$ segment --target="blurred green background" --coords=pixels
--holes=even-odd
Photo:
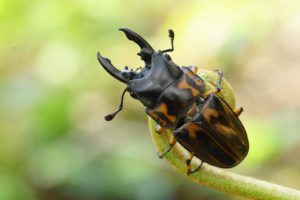
[[[300,0],[232,1],[198,1],[194,0],[178,1],[171,0],[131,1],[77,0],[73,1],[45,0],[18,1],[0,0],[0,193],[0,200],[25,200],[44,199],[48,200],[111,199],[139,199],[143,200],[162,199],[241,199],[196,184],[176,172],[163,160],[158,159],[147,128],[147,119],[142,104],[126,96],[124,110],[111,122],[104,121],[103,117],[117,108],[124,85],[115,80],[102,69],[96,59],[96,52],[99,51],[121,69],[126,65],[135,68],[143,64],[136,55],[139,48],[116,29],[120,27],[129,27],[142,35],[155,49],[164,49],[170,46],[167,30],[171,27],[175,32],[175,51],[170,55],[178,65],[189,65],[194,64],[202,68],[223,70],[225,77],[231,82],[236,94],[237,106],[243,106],[245,110],[241,117],[249,135],[250,149],[248,157],[238,167],[228,170],[300,189],[300,89]]]

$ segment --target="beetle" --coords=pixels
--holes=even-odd
[[[127,85],[122,94],[119,108],[114,112],[104,117],[108,121],[113,119],[117,113],[121,111],[123,107],[123,101],[125,93],[128,92],[131,97],[140,101],[146,108],[145,112],[157,123],[156,131],[159,135],[165,128],[171,130],[173,134],[169,142],[169,146],[165,151],[158,154],[160,158],[167,154],[178,141],[190,153],[186,161],[187,169],[187,174],[195,173],[202,166],[203,162],[222,168],[230,168],[235,166],[241,162],[246,156],[249,148],[249,144],[246,132],[238,117],[242,113],[242,108],[236,109],[229,106],[225,100],[221,98],[218,94],[221,90],[222,72],[219,70],[215,70],[218,74],[218,80],[215,88],[206,92],[206,84],[204,80],[196,74],[198,68],[195,66],[179,66],[175,64],[168,53],[174,51],[174,39],[175,35],[173,31],[169,29],[169,36],[171,40],[171,48],[164,50],[155,51],[148,42],[135,32],[127,28],[120,28],[119,30],[124,32],[127,38],[137,44],[141,49],[138,54],[145,63],[145,67],[140,67],[135,71],[126,66],[121,71],[114,67],[110,60],[104,57],[98,52],[97,56],[98,60],[104,69],[112,76]],[[191,169],[191,162],[194,155],[201,160],[201,164],[194,169]]]

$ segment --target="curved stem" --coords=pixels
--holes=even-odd
[[[260,180],[245,176],[240,175],[218,168],[205,164],[204,164],[199,171],[193,174],[189,175],[190,179],[199,184],[203,185],[231,194],[237,195],[251,199],[259,199],[263,200],[268,199],[293,200],[300,199],[300,191],[279,185]],[[180,145],[176,144],[173,149],[169,153],[165,155],[165,159],[181,174],[186,175],[186,159],[187,155]],[[151,136],[153,140],[159,151],[163,151],[164,149],[168,148],[168,142],[170,137],[172,133],[169,131],[165,131],[159,135],[155,131],[155,122],[149,118],[149,125]]]

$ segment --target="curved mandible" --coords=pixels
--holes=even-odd
[[[120,28],[119,30],[124,32],[126,36],[129,40],[134,41],[141,49],[141,51],[137,54],[142,57],[140,58],[145,61],[146,66],[149,65],[151,65],[151,57],[154,52],[155,52],[154,50],[149,43],[138,34],[131,30],[127,28]]]
[[[112,65],[111,61],[108,58],[102,57],[100,53],[98,51],[97,56],[98,60],[104,69],[111,75],[115,78],[124,83],[127,83],[128,82],[128,78],[127,80],[123,75],[122,72]]]

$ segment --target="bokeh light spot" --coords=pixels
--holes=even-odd
[[[71,47],[61,43],[54,43],[46,46],[41,52],[38,56],[36,63],[36,70],[38,77],[47,83],[57,85],[64,85],[68,83],[73,80],[77,73],[79,68],[79,64],[78,55],[75,49],[71,48]]]

